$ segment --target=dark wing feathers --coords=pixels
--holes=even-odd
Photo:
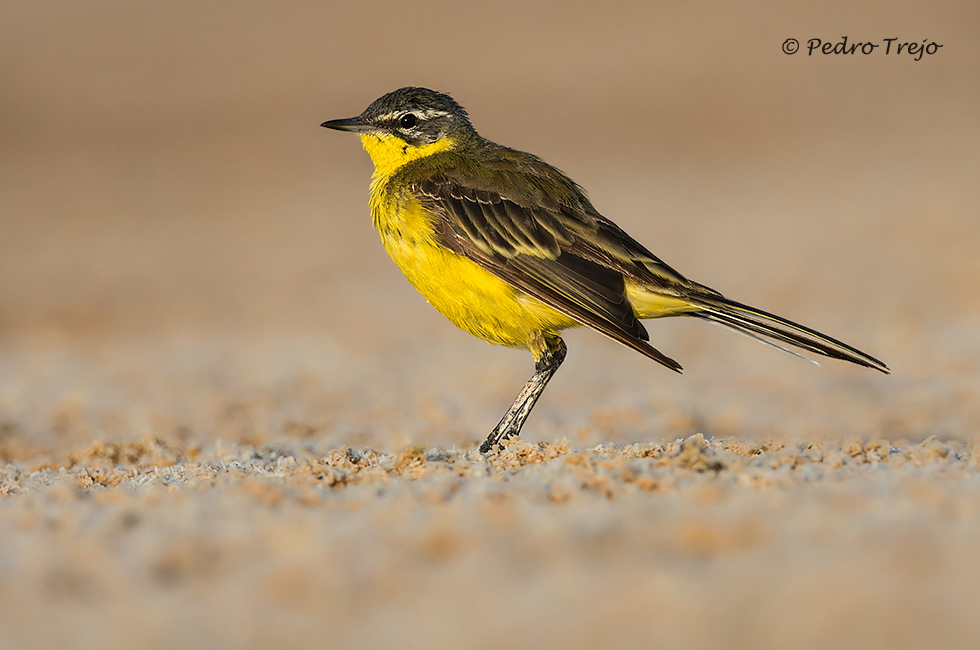
[[[571,244],[570,232],[545,211],[540,209],[535,213],[499,196],[455,185],[439,186],[429,182],[425,191],[418,191],[443,212],[454,229],[458,229],[484,253],[490,255],[496,254],[511,257],[518,253],[537,255],[556,259],[561,252],[561,246]]]
[[[500,216],[500,222],[510,224],[514,230],[510,231],[524,243],[551,258],[556,258],[561,254],[560,242],[555,235],[544,228],[525,211],[509,201],[501,201],[494,205],[494,209]]]
[[[413,191],[440,220],[435,229],[442,245],[472,260],[501,279],[570,317],[619,341],[672,369],[679,370],[681,366],[647,344],[648,334],[626,298],[623,262],[611,265],[605,262],[609,255],[597,250],[591,242],[598,230],[599,222],[594,216],[545,200],[536,205],[527,205],[484,189],[476,189],[445,179],[430,179],[412,185]],[[551,209],[542,206],[549,203],[555,207]]]

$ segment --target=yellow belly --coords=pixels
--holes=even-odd
[[[410,199],[398,205],[372,205],[375,220],[385,249],[410,282],[432,306],[458,327],[490,343],[527,349],[536,332],[556,335],[559,330],[575,326],[577,322],[511,286],[473,262],[442,247],[435,242],[430,218],[416,201]]]

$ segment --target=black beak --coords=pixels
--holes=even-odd
[[[339,119],[327,121],[321,124],[322,127],[343,131],[362,133],[369,132],[375,128],[364,121],[359,116],[353,118]]]

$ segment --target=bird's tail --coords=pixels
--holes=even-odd
[[[831,337],[799,324],[767,312],[730,300],[719,295],[712,295],[687,299],[697,310],[682,312],[686,315],[694,316],[718,323],[796,356],[800,356],[778,344],[783,343],[795,346],[812,353],[847,361],[888,374],[889,370],[883,362],[859,350]]]

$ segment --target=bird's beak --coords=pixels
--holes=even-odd
[[[359,116],[354,118],[339,119],[327,121],[321,124],[322,127],[343,131],[359,133],[365,133],[374,130],[373,126],[367,123]]]

